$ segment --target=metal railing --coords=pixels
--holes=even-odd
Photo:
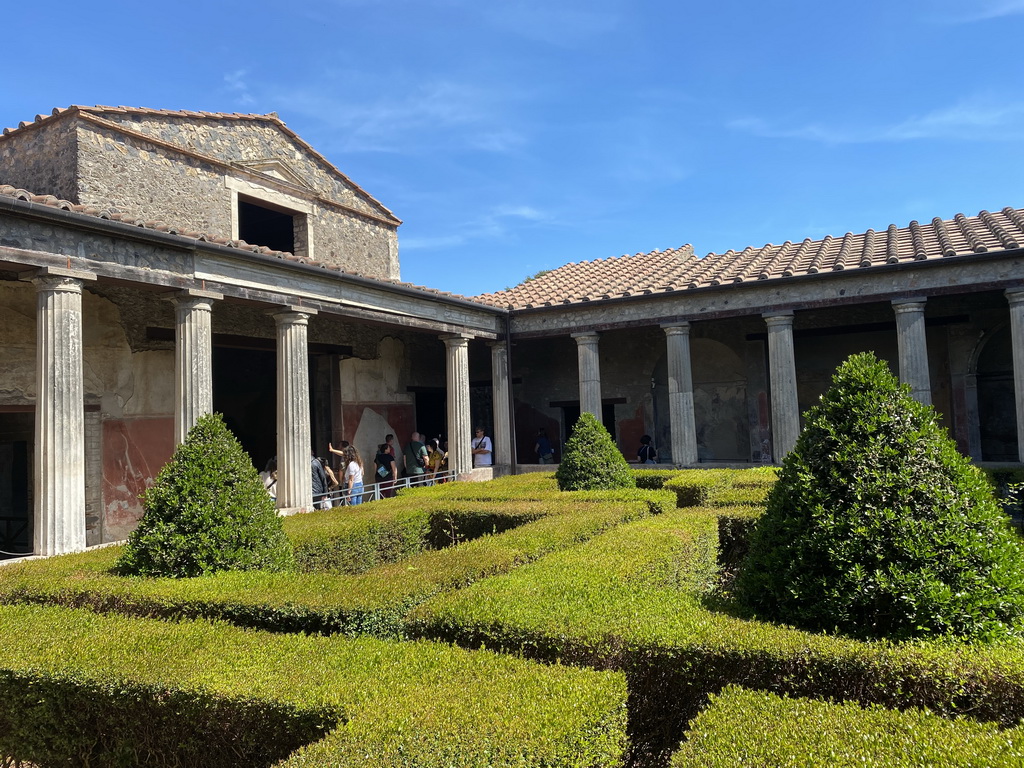
[[[453,470],[431,474],[414,475],[366,485],[361,495],[363,502],[375,501],[392,496],[400,488],[420,487],[431,486],[456,481],[456,476]],[[350,506],[349,493],[345,487],[314,496],[314,508],[323,508],[323,503],[326,499],[331,507]]]

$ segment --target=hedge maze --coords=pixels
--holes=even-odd
[[[637,489],[559,492],[552,474],[509,477],[483,484],[452,484],[405,493],[395,499],[285,519],[296,567],[284,572],[244,571],[181,579],[120,577],[112,571],[119,547],[0,567],[0,764],[119,766],[568,766],[649,768],[760,765],[1021,765],[1024,752],[1024,647],[1018,642],[862,642],[753,620],[731,601],[728,581],[776,475],[772,470],[637,470]]]

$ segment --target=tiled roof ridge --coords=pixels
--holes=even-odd
[[[197,241],[215,244],[316,267],[346,275],[416,290],[438,296],[480,304],[487,304],[474,298],[395,279],[371,276],[344,269],[340,266],[307,259],[288,252],[271,249],[265,246],[255,245],[240,239],[232,239],[209,233],[193,232],[178,228],[159,220],[151,220],[135,217],[121,212],[114,208],[76,204],[52,195],[37,195],[23,189],[0,182],[0,196],[7,197],[80,215],[112,221]]]
[[[709,254],[697,259],[688,245],[676,251],[688,250],[692,258],[676,263],[677,269],[652,270],[640,266],[623,275],[621,267],[652,263],[663,251],[567,264],[506,290],[475,296],[478,301],[519,309],[579,303],[613,297],[622,298],[640,294],[665,293],[773,279],[781,279],[978,254],[1024,247],[1024,209],[1005,207],[997,212],[983,210],[971,218],[959,212],[946,221],[938,217],[923,225],[915,219],[903,228],[891,223],[885,229],[795,241]]]
[[[654,279],[665,274],[666,269],[681,271],[694,257],[692,247],[688,244],[681,247],[566,264],[525,280],[517,286],[501,291],[477,295],[474,299],[498,306],[518,306],[526,307],[573,303],[622,296],[630,296],[640,292],[651,293],[651,290],[635,291],[637,277],[642,276]],[[552,295],[552,290],[565,289],[564,280],[567,276],[577,276],[582,279],[589,278],[599,280],[582,292],[569,290],[556,297]]]
[[[10,135],[68,115],[78,114],[90,117],[120,131],[154,140],[152,136],[126,127],[121,124],[103,118],[104,113],[141,114],[168,117],[182,117],[192,119],[212,119],[262,121],[272,123],[343,180],[362,199],[380,210],[397,225],[403,223],[392,211],[357,184],[328,159],[299,136],[274,112],[264,114],[254,113],[227,113],[186,110],[168,110],[137,107],[72,105],[65,108],[54,108],[49,115],[37,114],[34,121],[21,121],[16,128],[4,128],[0,137],[0,141]],[[181,151],[190,151],[180,147]]]

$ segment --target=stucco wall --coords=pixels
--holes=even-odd
[[[132,352],[117,303],[85,289],[82,299],[83,325],[83,375],[86,415],[86,507],[87,541],[90,545],[124,538],[142,513],[138,496],[150,483],[172,452],[173,376],[173,351]],[[36,400],[36,291],[30,283],[0,281],[0,371],[0,406],[34,405]]]

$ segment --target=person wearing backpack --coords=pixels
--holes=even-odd
[[[554,463],[554,449],[548,437],[544,428],[540,428],[536,439],[535,450],[539,464],[550,464]]]
[[[394,482],[397,477],[397,467],[393,453],[393,447],[386,442],[378,445],[378,451],[374,459],[375,471],[374,481],[378,483],[382,499],[395,497]]]
[[[407,477],[414,478],[419,478],[424,475],[427,462],[427,451],[425,446],[421,440],[421,434],[417,432],[413,432],[404,450],[405,468],[405,473]]]
[[[652,440],[651,436],[645,434],[640,439],[641,445],[638,450],[637,459],[640,463],[647,464],[658,464],[658,455],[656,450],[652,444]]]

